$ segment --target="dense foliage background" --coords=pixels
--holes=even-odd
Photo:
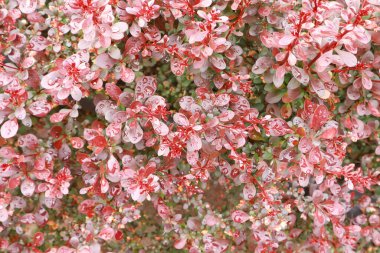
[[[0,0],[0,252],[48,252],[52,253],[87,252],[378,252],[380,244],[379,188],[380,122],[380,0],[233,0],[126,0]]]

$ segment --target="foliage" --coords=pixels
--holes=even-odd
[[[5,252],[48,252],[52,253],[119,252],[315,252],[375,252],[380,247],[379,187],[380,143],[380,53],[380,0],[236,0],[230,1],[190,0],[0,0],[0,249]]]

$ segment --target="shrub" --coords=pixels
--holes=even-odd
[[[340,252],[376,252],[380,244],[379,190],[380,138],[379,122],[380,110],[380,57],[379,0],[326,1],[322,0],[283,1],[255,0],[216,1],[208,0],[52,0],[2,0],[0,6],[0,249],[6,252],[95,252]]]

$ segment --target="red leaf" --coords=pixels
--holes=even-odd
[[[319,105],[314,112],[311,119],[310,128],[315,130],[319,130],[329,119],[330,115],[330,113],[325,105]]]
[[[112,83],[107,83],[105,87],[106,87],[106,91],[110,96],[113,100],[117,101],[119,100],[119,96],[122,92],[122,90],[116,85]]]
[[[103,136],[96,136],[95,138],[90,141],[91,146],[102,148],[107,147],[107,141],[105,137]]]

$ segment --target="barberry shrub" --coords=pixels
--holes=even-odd
[[[193,253],[250,252],[378,252],[380,244],[379,188],[380,144],[380,0],[52,0],[0,0],[0,251],[5,252],[91,253],[108,252],[188,252]]]

